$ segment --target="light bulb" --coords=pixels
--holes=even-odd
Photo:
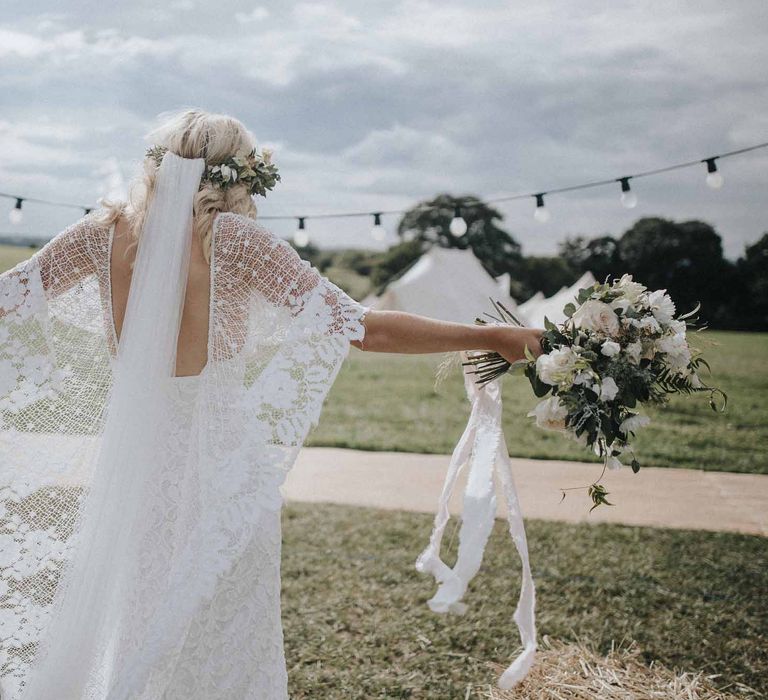
[[[381,213],[374,213],[374,224],[371,230],[371,234],[374,240],[379,241],[383,241],[386,237],[386,231],[381,224]]]
[[[23,220],[22,204],[23,200],[21,198],[17,198],[14,208],[10,210],[9,215],[9,219],[10,223],[14,225],[18,225]]]
[[[635,193],[631,191],[625,193],[621,193],[620,201],[623,207],[627,209],[632,209],[636,207],[638,202],[638,199]]]
[[[294,244],[298,247],[304,247],[309,244],[310,238],[305,226],[305,217],[299,217],[299,221],[297,230],[294,234]]]
[[[547,209],[544,203],[544,197],[543,193],[535,195],[536,199],[536,207],[534,213],[534,218],[537,222],[542,223],[547,223],[550,219],[550,213]]]
[[[636,194],[631,189],[629,183],[630,177],[620,178],[620,180],[622,193],[620,199],[622,206],[627,209],[631,209],[637,206],[638,200]]]
[[[463,218],[461,212],[461,207],[457,205],[454,209],[454,215],[449,225],[449,232],[455,237],[463,236],[467,231],[467,223]]]
[[[718,189],[722,187],[724,183],[724,179],[721,173],[717,172],[712,172],[707,174],[706,179],[706,184],[712,189]]]
[[[466,233],[467,229],[467,225],[465,220],[461,217],[453,217],[449,225],[449,229],[451,234],[456,237],[462,236]]]
[[[717,170],[716,158],[709,158],[704,161],[707,166],[706,184],[712,189],[720,189],[724,183],[724,179],[720,172]]]

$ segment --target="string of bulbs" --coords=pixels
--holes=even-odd
[[[489,204],[534,198],[535,204],[533,216],[538,223],[547,223],[552,218],[545,204],[545,196],[585,189],[620,184],[620,204],[629,210],[636,207],[639,200],[632,188],[629,181],[685,168],[706,166],[706,185],[715,191],[724,185],[724,179],[717,166],[718,160],[768,147],[768,141],[700,159],[678,163],[650,170],[608,179],[590,181],[574,185],[533,192],[501,196],[484,200]],[[310,238],[306,222],[310,219],[324,219],[362,217],[373,217],[371,233],[374,240],[383,241],[387,234],[380,220],[385,215],[401,215],[411,210],[360,211],[297,216],[291,215],[274,215],[260,216],[260,220],[297,220],[297,228],[293,236],[293,242],[298,248],[309,245]],[[83,210],[86,215],[92,211],[93,207],[15,195],[0,192],[0,197],[15,199],[15,204],[9,213],[9,220],[15,226],[23,221],[23,202],[29,202]],[[450,233],[457,238],[466,234],[468,228],[460,205],[456,205],[449,226]],[[417,208],[426,209],[435,208],[435,205],[421,204]]]

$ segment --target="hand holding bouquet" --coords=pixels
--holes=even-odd
[[[708,393],[711,407],[717,411],[716,398],[721,397],[723,411],[727,398],[719,389],[708,386],[701,380],[700,370],[708,365],[702,356],[688,344],[687,331],[696,326],[698,308],[675,319],[675,305],[665,290],[649,291],[628,274],[609,283],[597,283],[580,291],[574,303],[565,305],[566,320],[558,326],[545,318],[545,331],[541,342],[543,353],[537,357],[526,348],[526,360],[511,363],[495,352],[472,353],[464,364],[472,366],[482,385],[511,370],[522,369],[536,396],[543,399],[528,415],[535,418],[538,427],[564,432],[603,458],[604,470],[617,468],[628,458],[635,473],[641,467],[631,447],[635,433],[648,424],[650,419],[636,410],[640,403],[665,404],[673,394]],[[490,316],[495,322],[522,325],[502,304],[494,303],[498,316]],[[588,488],[595,507],[606,502],[606,492],[598,480]]]

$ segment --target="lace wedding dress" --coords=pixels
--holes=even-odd
[[[114,469],[132,491],[109,517],[137,543],[127,563],[120,545],[104,552],[106,573],[121,567],[119,595],[110,597],[94,580],[92,591],[109,604],[107,622],[96,631],[72,625],[64,635],[51,632],[66,572],[83,538],[81,513],[99,469],[110,469],[98,460],[119,348],[111,308],[110,263],[113,227],[101,227],[88,215],[62,232],[31,258],[0,276],[0,696],[5,700],[31,698],[39,657],[74,660],[71,687],[83,688],[76,698],[64,692],[56,700],[200,700],[213,698],[275,700],[288,698],[280,610],[281,487],[354,339],[363,339],[365,308],[319,274],[285,242],[248,218],[225,212],[214,221],[210,278],[210,306],[207,365],[196,377],[169,377],[153,428],[164,437],[156,463],[138,466],[151,470],[152,483],[132,483],[130,469]]]

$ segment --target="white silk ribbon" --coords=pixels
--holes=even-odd
[[[432,574],[439,584],[437,591],[428,602],[430,609],[439,613],[463,614],[468,606],[461,601],[470,582],[479,569],[494,522],[496,510],[494,472],[498,477],[506,504],[509,530],[521,560],[522,570],[521,592],[513,618],[519,630],[523,650],[498,679],[498,687],[509,689],[524,679],[533,664],[536,647],[535,608],[535,590],[531,572],[525,531],[501,422],[502,416],[501,386],[498,379],[479,388],[471,374],[464,374],[465,388],[472,407],[468,423],[453,453],[441,493],[429,544],[419,556],[415,566],[419,572]],[[454,567],[449,567],[440,557],[440,548],[445,529],[450,517],[448,505],[459,475],[468,463],[469,469],[463,499],[458,553]]]

